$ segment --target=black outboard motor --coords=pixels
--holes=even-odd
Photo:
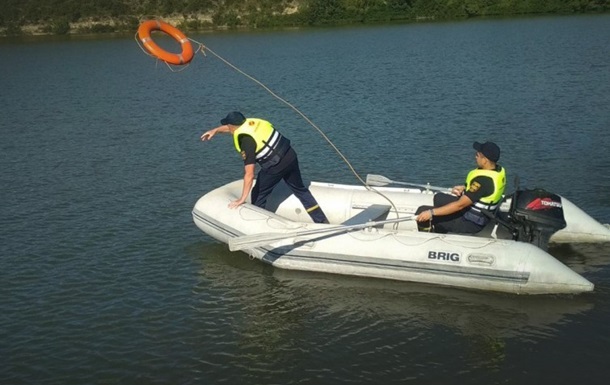
[[[546,191],[542,189],[527,189],[525,190],[518,190],[514,193],[509,213],[509,219],[513,228],[513,234],[516,240],[530,243],[544,250],[548,250],[548,243],[551,236],[557,231],[566,227],[561,196]]]

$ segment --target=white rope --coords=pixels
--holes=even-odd
[[[398,219],[398,210],[393,201],[388,197],[376,189],[366,183],[358,173],[346,157],[334,144],[320,128],[308,117],[295,106],[278,95],[260,81],[237,67],[216,53],[210,48],[195,40],[189,38],[189,39],[200,46],[196,51],[201,51],[205,57],[205,50],[206,50],[237,72],[241,74],[257,84],[264,89],[275,98],[289,107],[298,114],[320,134],[335,151],[365,188],[378,194],[388,201],[393,208]],[[394,227],[397,227],[398,223],[394,223]]]
[[[195,55],[199,52],[206,57],[205,50],[209,51],[213,55],[234,70],[252,81],[264,89],[272,96],[292,109],[298,114],[321,135],[340,157],[360,182],[367,190],[372,191],[380,195],[390,203],[398,218],[398,210],[393,201],[385,195],[365,182],[352,165],[350,161],[346,157],[334,144],[320,128],[308,117],[296,107],[278,95],[263,83],[252,76],[246,73],[216,53],[211,49],[200,42],[190,38],[188,39],[195,43],[198,45]],[[141,45],[136,32],[135,39],[136,41],[143,52],[152,57],[156,57],[152,55]],[[183,66],[180,70],[176,70],[170,64],[165,63],[172,72],[179,72],[185,69],[189,65]],[[399,224],[395,223],[395,227]]]
[[[349,161],[316,124],[297,108],[295,106],[279,96],[264,84],[252,76],[246,73],[214,52],[208,47],[197,41],[190,39],[191,40],[199,45],[198,51],[204,52],[205,49],[217,58],[239,73],[256,83],[268,92],[275,98],[288,106],[296,112],[320,134],[331,146],[343,160],[362,184],[366,186],[366,183],[358,174]]]

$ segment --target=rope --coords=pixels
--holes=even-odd
[[[366,183],[359,175],[349,161],[343,154],[317,125],[296,107],[278,95],[261,82],[252,76],[246,73],[216,53],[208,47],[190,38],[190,40],[200,45],[198,51],[204,52],[205,49],[217,58],[236,71],[254,82],[271,94],[275,98],[285,104],[296,112],[320,134],[331,146],[343,160],[360,182],[364,185],[366,185]]]
[[[194,54],[201,52],[203,56],[206,56],[205,52],[206,50],[218,59],[237,72],[254,82],[265,90],[275,98],[289,107],[299,115],[321,135],[340,157],[363,186],[368,190],[376,193],[388,201],[393,208],[398,219],[398,210],[393,201],[388,197],[376,189],[366,183],[358,173],[347,158],[334,144],[322,130],[308,117],[296,107],[278,95],[263,83],[234,65],[200,42],[190,38],[188,39],[199,46]],[[154,57],[159,61],[159,59],[149,53],[142,45],[138,37],[137,31],[134,37],[138,45],[143,52],[149,56]],[[180,72],[187,68],[190,64],[185,65],[178,69],[166,62],[164,62],[172,72]],[[398,223],[394,223],[394,228],[397,228]]]
[[[345,163],[354,175],[367,190],[372,191],[378,194],[388,201],[393,208],[398,219],[398,210],[393,201],[388,197],[376,189],[366,183],[358,173],[347,158],[319,127],[308,117],[295,106],[278,95],[259,80],[248,74],[222,57],[205,45],[193,39],[189,38],[189,40],[199,45],[197,52],[201,52],[205,57],[205,49],[218,59],[234,70],[252,81],[268,92],[272,96],[289,107],[298,114],[320,134],[335,151]],[[394,223],[394,228],[396,229],[399,223]]]

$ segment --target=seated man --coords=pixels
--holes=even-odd
[[[449,233],[473,234],[482,230],[490,219],[481,210],[494,211],[502,199],[506,184],[506,173],[504,168],[497,164],[500,157],[500,149],[495,143],[491,142],[480,143],[476,142],[472,145],[476,152],[475,159],[478,167],[467,174],[465,186],[455,186],[450,194],[439,193],[434,196],[434,206],[421,206],[416,210],[418,226],[421,230],[428,231],[432,230],[438,233]]]

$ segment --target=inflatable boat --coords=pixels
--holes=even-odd
[[[241,196],[243,180],[238,180],[210,191],[197,201],[192,212],[194,222],[204,233],[228,245],[231,251],[240,250],[277,268],[351,275],[520,294],[557,294],[591,292],[595,287],[592,283],[563,264],[546,251],[547,243],[610,242],[610,228],[596,221],[567,199],[541,190],[525,190],[508,197],[495,213],[489,213],[491,220],[485,229],[474,235],[444,234],[418,231],[414,213],[420,205],[432,205],[434,193],[446,189],[428,186],[410,187],[378,187],[312,182],[310,190],[326,214],[330,224],[313,223],[298,199],[281,183],[270,196],[265,210],[247,203],[235,209],[228,208],[229,203]]]

